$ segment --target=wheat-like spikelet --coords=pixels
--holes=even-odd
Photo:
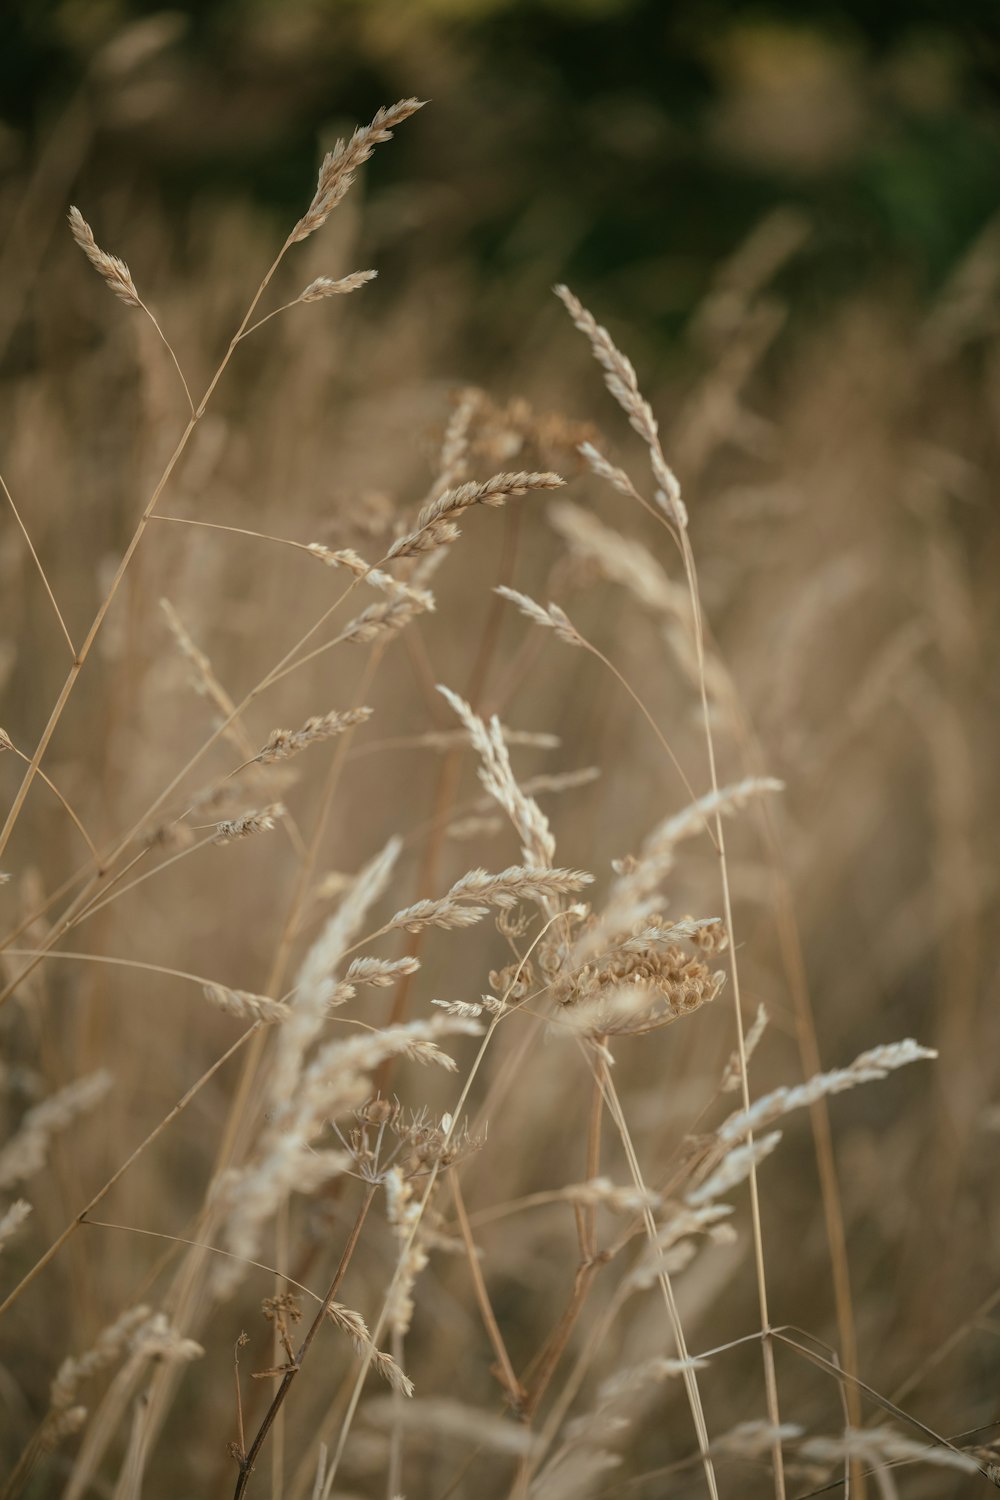
[[[336,640],[341,643],[368,644],[399,632],[421,614],[434,608],[434,597],[425,590],[411,589],[394,590],[394,596],[386,601],[370,605],[341,631]]]
[[[168,627],[178,648],[193,669],[191,679],[194,689],[199,695],[212,697],[217,702],[220,689],[207,655],[195,643],[170,600],[162,596],[158,602]]]
[[[760,1004],[752,1024],[746,1032],[744,1040],[744,1063],[749,1064],[763,1036],[769,1021],[768,1013],[764,1005]],[[739,1055],[734,1050],[721,1077],[719,1087],[722,1092],[734,1092],[740,1087],[742,1067]]]
[[[645,838],[638,854],[614,862],[617,878],[612,885],[598,925],[588,937],[592,945],[607,946],[613,935],[645,917],[659,905],[658,891],[674,867],[677,844],[709,828],[709,819],[718,814],[726,815],[742,809],[755,796],[784,789],[783,783],[771,777],[753,777],[706,794],[680,811],[661,821]]]
[[[968,1473],[981,1472],[979,1463],[973,1456],[943,1444],[933,1446],[918,1442],[885,1425],[863,1430],[849,1428],[840,1436],[831,1438],[815,1437],[805,1440],[798,1449],[803,1458],[826,1464],[834,1463],[846,1457],[858,1458],[875,1468],[889,1464],[918,1462]]]
[[[531,492],[548,491],[560,488],[566,483],[562,477],[552,472],[503,472],[484,482],[469,481],[448,489],[424,506],[418,514],[415,528],[394,543],[387,554],[388,558],[401,558],[438,548],[456,539],[459,533],[454,519],[475,505],[502,506],[508,498]]]
[[[320,168],[316,190],[310,206],[289,237],[289,244],[302,241],[324,224],[329,215],[344,197],[352,184],[357,169],[371,157],[375,145],[389,140],[395,128],[422,107],[422,101],[409,97],[391,106],[379,108],[369,126],[357,128],[349,141],[338,140],[332,151],[327,153]]]
[[[803,1429],[799,1424],[783,1422],[776,1425],[764,1420],[749,1420],[737,1424],[713,1440],[712,1451],[730,1458],[757,1459],[773,1451],[775,1442],[786,1444],[802,1437]]]
[[[299,969],[293,989],[293,1016],[280,1035],[271,1088],[271,1098],[280,1104],[291,1092],[307,1051],[321,1031],[329,1008],[339,1003],[339,990],[335,975],[343,954],[360,930],[368,912],[386,889],[402,847],[399,839],[394,837],[354,878],[335,912],[328,920],[310,947]]]
[[[554,290],[569,312],[575,325],[588,338],[595,358],[604,370],[607,388],[627,416],[631,425],[647,445],[654,479],[657,486],[656,497],[665,512],[681,531],[687,527],[687,513],[682,499],[679,482],[667,463],[660,447],[657,422],[648,403],[641,395],[635,370],[628,358],[618,350],[608,332],[579,301],[565,285],[558,285]]]
[[[602,524],[595,516],[568,501],[562,500],[549,505],[548,514],[554,527],[569,545],[571,553],[592,563],[610,580],[628,588],[645,608],[689,627],[691,618],[690,603],[687,588],[672,581],[658,562],[642,543]]]
[[[18,1130],[0,1152],[0,1190],[33,1175],[44,1166],[50,1141],[53,1135],[65,1128],[81,1115],[95,1108],[111,1087],[111,1074],[102,1069],[72,1083],[29,1110],[24,1117]]]
[[[340,278],[334,279],[323,276],[316,278],[301,292],[297,300],[302,304],[325,299],[332,296],[351,293],[377,277],[378,273],[374,268],[350,273]]]
[[[15,1235],[32,1211],[32,1205],[23,1199],[16,1199],[0,1217],[0,1252],[9,1240]]]
[[[435,606],[434,596],[427,590],[415,587],[368,563],[352,548],[330,549],[318,543],[310,543],[306,549],[315,557],[329,567],[344,567],[356,577],[392,597],[410,600],[424,611],[433,611]]]
[[[452,413],[445,430],[438,461],[438,487],[442,489],[451,488],[460,483],[468,470],[469,458],[469,433],[473,419],[486,400],[484,392],[474,387],[468,387],[458,393]]]
[[[331,1322],[348,1336],[356,1353],[361,1356],[368,1355],[372,1368],[395,1391],[409,1397],[413,1396],[413,1384],[391,1356],[375,1347],[363,1318],[353,1310],[335,1302],[327,1305],[326,1312]]]
[[[647,1208],[655,1212],[663,1205],[660,1194],[630,1186],[624,1187],[613,1183],[609,1177],[598,1177],[582,1183],[570,1185],[561,1191],[567,1201],[588,1207],[605,1207],[614,1213],[633,1215]]]
[[[148,1306],[139,1305],[125,1310],[109,1325],[104,1328],[91,1348],[82,1354],[64,1359],[50,1387],[50,1405],[55,1410],[64,1410],[73,1405],[81,1383],[119,1359],[124,1352],[130,1348],[140,1329],[147,1325],[152,1312]]]
[[[672,1276],[687,1267],[697,1253],[699,1242],[703,1238],[714,1244],[731,1244],[735,1237],[732,1227],[727,1221],[733,1212],[731,1206],[712,1202],[696,1208],[684,1204],[673,1206],[658,1228],[655,1243],[647,1244],[635,1266],[626,1277],[625,1286],[630,1292],[646,1290],[654,1284],[663,1270]]]
[[[233,820],[223,820],[217,824],[214,842],[218,844],[227,844],[274,828],[277,821],[286,814],[286,809],[283,803],[277,802],[260,809],[249,810]]]
[[[578,445],[578,451],[595,476],[607,482],[620,493],[642,504],[641,498],[627,473],[619,467],[612,464],[590,441]]]
[[[771,1154],[782,1138],[780,1130],[755,1139],[752,1143],[734,1147],[729,1150],[719,1166],[706,1180],[685,1194],[685,1201],[691,1208],[699,1208],[716,1200],[746,1179],[752,1170]]]
[[[526,865],[551,869],[554,863],[555,843],[548,820],[533,799],[525,794],[514,777],[500,722],[494,715],[488,727],[473,711],[468,703],[446,687],[439,685],[438,689],[465,725],[471,742],[483,761],[478,775],[485,789],[508,815],[521,839],[523,855]]]
[[[645,1390],[660,1381],[680,1376],[687,1369],[701,1370],[707,1368],[709,1363],[706,1359],[694,1357],[685,1360],[660,1356],[656,1356],[637,1365],[620,1370],[601,1384],[598,1393],[598,1400],[603,1404],[617,1401]]]
[[[291,1013],[288,1005],[268,997],[243,990],[235,989],[216,983],[203,984],[203,994],[216,1008],[244,1020],[259,1021],[270,1024],[286,1021]]]
[[[506,586],[496,586],[494,592],[515,604],[519,611],[534,622],[548,628],[554,629],[558,637],[566,643],[575,646],[582,646],[586,644],[561,607],[552,602],[543,607],[529,597]]]
[[[96,243],[92,229],[75,206],[70,208],[68,217],[72,235],[91,264],[117,297],[128,305],[138,307],[143,306],[127,266],[122,260],[100,249]]]
[[[537,1436],[521,1423],[448,1397],[429,1397],[418,1397],[402,1409],[388,1397],[376,1397],[367,1402],[365,1408],[366,1421],[388,1428],[399,1422],[406,1431],[454,1439],[475,1448],[502,1455],[529,1456],[539,1447]]]
[[[430,926],[448,928],[472,926],[486,916],[490,907],[508,911],[523,901],[533,901],[547,909],[554,897],[574,893],[592,881],[593,877],[584,872],[560,869],[541,869],[522,866],[513,866],[495,875],[475,869],[459,879],[443,898],[422,900],[395,914],[390,920],[390,926],[403,928],[414,933]]]
[[[423,1206],[421,1198],[415,1194],[411,1182],[407,1180],[399,1167],[392,1167],[384,1180],[387,1219],[400,1248],[400,1262],[391,1284],[387,1310],[387,1323],[397,1338],[402,1339],[409,1331],[414,1311],[413,1292],[417,1278],[427,1265],[429,1258],[422,1242],[421,1225]]]
[[[439,1007],[449,1014],[460,1018],[475,1019],[481,1016],[488,1007],[482,1003],[458,1001],[448,1001],[436,998],[431,1001],[432,1005]]]
[[[399,977],[417,972],[420,967],[420,960],[414,956],[405,956],[394,960],[365,957],[354,959],[349,966],[345,978],[346,984],[363,984],[375,987],[391,987]]]
[[[310,745],[339,735],[356,726],[365,722],[371,717],[373,709],[366,707],[339,711],[335,710],[321,716],[315,716],[307,719],[300,729],[293,731],[282,729],[273,730],[267,742],[254,759],[258,763],[267,765],[290,758]]]
[[[848,1067],[815,1075],[796,1087],[781,1087],[755,1101],[748,1110],[737,1111],[720,1126],[717,1133],[719,1140],[725,1144],[737,1143],[748,1131],[753,1131],[794,1110],[808,1106],[820,1098],[847,1090],[864,1083],[883,1079],[892,1071],[921,1060],[934,1060],[938,1053],[908,1038],[896,1043],[884,1044],[859,1055]]]

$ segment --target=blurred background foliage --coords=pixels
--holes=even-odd
[[[777,202],[803,210],[816,232],[790,270],[798,305],[811,298],[821,304],[876,274],[930,297],[995,209],[1000,167],[1000,14],[990,2],[746,4],[726,0],[307,0],[198,0],[166,10],[140,0],[8,0],[0,65],[0,164],[15,175],[34,159],[66,114],[82,123],[72,137],[77,160],[57,163],[91,205],[109,183],[139,199],[153,192],[171,209],[179,240],[203,195],[247,197],[284,226],[299,212],[322,143],[385,100],[414,92],[435,102],[422,125],[369,169],[381,187],[394,189],[381,215],[411,232],[393,251],[422,263],[462,259],[486,287],[497,276],[539,288],[558,275],[587,286],[610,280],[618,315],[669,339],[704,294],[711,270]],[[468,308],[483,358],[493,357],[512,327],[477,315],[473,297]]]

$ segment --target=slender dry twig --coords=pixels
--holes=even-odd
[[[13,513],[18,526],[21,531],[58,621],[60,627],[70,650],[71,657],[75,659],[76,650],[42,564],[4,478],[0,473],[0,485]]]
[[[366,1217],[378,1187],[373,1183],[366,1191],[353,1226],[326,1294],[290,1365],[286,1370],[249,1449],[244,1451],[242,1441],[238,1475],[234,1491],[234,1500],[243,1500],[257,1459],[269,1432],[288,1395],[291,1386],[299,1372],[318,1331],[335,1299],[357,1245]]]

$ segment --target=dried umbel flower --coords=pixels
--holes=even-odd
[[[70,208],[68,217],[72,235],[92,265],[119,299],[132,307],[143,307],[127,265],[121,260],[100,249],[97,245],[92,230],[76,206]]]
[[[714,918],[707,924],[688,923],[662,927],[654,925],[621,938],[605,952],[554,979],[550,992],[555,1003],[563,1008],[559,1018],[585,1033],[597,1035],[648,1030],[690,1013],[716,997],[726,978],[721,971],[712,971],[701,956],[688,954],[677,939],[688,937],[702,925],[717,926]]]
[[[340,711],[331,711],[325,715],[310,717],[299,730],[293,731],[277,729],[272,732],[266,744],[254,759],[258,763],[266,765],[292,757],[308,746],[339,735],[370,719],[373,709],[366,707]]]
[[[223,1239],[233,1258],[221,1259],[212,1269],[218,1295],[229,1295],[244,1274],[246,1262],[257,1258],[263,1229],[293,1192],[308,1195],[331,1179],[353,1168],[353,1158],[344,1152],[317,1149],[317,1142],[329,1123],[360,1108],[371,1095],[371,1075],[386,1058],[398,1057],[455,1071],[457,1064],[435,1044],[440,1036],[480,1035],[482,1028],[472,1021],[440,1016],[320,1044],[310,1058],[305,1052],[317,1032],[305,1030],[279,1055],[269,1090],[273,1108],[247,1165],[225,1173],[216,1186],[216,1200],[223,1218]],[[291,1019],[278,1035],[282,1041],[295,1025],[295,1007]],[[278,1080],[284,1093],[275,1092]]]
[[[594,1038],[625,1035],[642,1035],[670,1024],[714,1000],[724,985],[726,976],[721,970],[711,974],[702,964],[692,974],[677,981],[666,975],[656,980],[635,980],[613,984],[597,990],[586,998],[565,1007],[559,1012],[558,1023],[579,1034]]]

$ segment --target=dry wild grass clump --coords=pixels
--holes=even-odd
[[[176,347],[76,208],[71,235],[118,299],[149,315],[172,364],[138,340],[161,466],[94,605],[68,586],[57,540],[4,487],[27,571],[52,617],[30,707],[15,695],[0,740],[12,792],[2,828],[5,1141],[0,1145],[4,1496],[341,1495],[530,1497],[849,1492],[894,1494],[901,1464],[918,1474],[996,1477],[996,1463],[956,1416],[912,1416],[907,1387],[954,1349],[955,1329],[934,1329],[907,1371],[877,1363],[886,1318],[850,1291],[859,1222],[924,1286],[898,1187],[879,1204],[876,1122],[905,1177],[913,1158],[892,1132],[899,1085],[863,1108],[838,1158],[833,1097],[935,1058],[975,1035],[968,974],[947,970],[956,1006],[941,1024],[924,1008],[867,1007],[861,1041],[826,1017],[875,971],[853,952],[868,895],[808,894],[815,857],[796,842],[796,785],[822,762],[822,744],[773,756],[753,726],[829,602],[801,600],[802,637],[780,642],[781,577],[807,588],[785,528],[738,567],[765,570],[775,609],[727,591],[746,518],[711,531],[713,458],[754,433],[744,389],[765,348],[755,311],[776,257],[747,252],[724,280],[736,360],[719,358],[669,441],[615,339],[565,286],[556,289],[642,450],[638,468],[581,423],[465,388],[445,420],[429,489],[397,463],[414,505],[362,499],[326,515],[303,478],[305,502],[243,503],[253,464],[268,465],[253,383],[290,318],[331,318],[376,272],[318,273],[286,301],[287,260],[332,217],[370,154],[421,107],[407,98],[327,153],[316,188],[194,400],[182,368],[203,357],[203,326],[180,313]],[[875,663],[899,710],[923,723],[938,770],[943,844],[954,880],[969,873],[949,768],[962,740],[912,637]],[[315,331],[296,322],[287,394],[270,388],[279,461],[297,475]],[[810,996],[803,945],[829,926],[836,953],[820,993]],[[946,923],[924,899],[914,920],[944,923],[960,969],[971,951],[963,907]],[[887,977],[914,930],[885,915],[879,937]],[[877,710],[877,681],[844,699],[843,734]],[[829,847],[849,837],[852,813],[833,791],[833,823],[816,799]],[[766,638],[767,695],[743,657]],[[674,446],[692,471],[690,505],[665,454]],[[789,502],[780,490],[755,497],[765,519]],[[946,593],[955,569],[928,553]],[[971,1142],[975,1126],[959,1112],[949,1127]]]

